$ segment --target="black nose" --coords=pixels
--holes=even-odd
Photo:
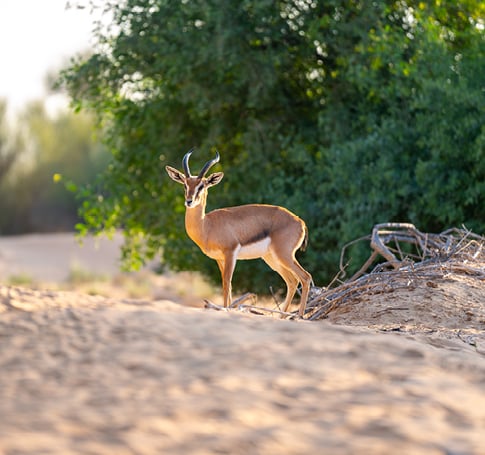
[[[187,206],[191,206],[192,204],[192,199],[188,199],[185,201],[185,205]]]

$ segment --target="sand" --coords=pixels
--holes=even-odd
[[[45,283],[58,283],[68,280],[71,272],[75,269],[89,270],[93,275],[113,275],[117,273],[120,266],[119,259],[121,255],[120,250],[123,241],[122,234],[115,234],[111,240],[106,237],[95,238],[91,237],[85,237],[81,240],[76,238],[72,233],[55,233],[51,234],[35,234],[16,236],[0,237],[0,279],[7,279],[11,277],[22,277]]]
[[[336,454],[485,454],[485,282],[475,277],[449,277],[431,285],[425,283],[406,292],[374,296],[350,308],[343,308],[323,321],[284,320],[234,311],[220,312],[183,306],[168,300],[107,298],[79,293],[0,285],[0,454]]]

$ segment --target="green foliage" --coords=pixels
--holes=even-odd
[[[0,183],[0,234],[16,234],[28,232],[72,230],[77,220],[78,203],[72,191],[76,189],[76,183],[84,185],[93,180],[95,175],[106,166],[107,152],[93,134],[93,120],[86,114],[76,115],[69,112],[50,117],[46,112],[42,102],[35,102],[27,106],[17,122],[17,129],[11,126],[5,129],[5,142],[10,144],[9,156],[13,157],[12,162]]]
[[[214,145],[221,153],[226,179],[209,194],[209,208],[253,202],[280,204],[300,215],[309,224],[310,247],[301,259],[318,283],[325,283],[335,272],[341,245],[370,231],[374,223],[388,221],[412,221],[422,230],[438,230],[463,223],[479,232],[485,231],[484,98],[483,85],[484,63],[483,3],[476,1],[454,2],[372,1],[333,0],[324,2],[302,1],[210,1],[129,0],[108,3],[113,16],[113,28],[97,31],[99,46],[92,56],[77,59],[62,75],[63,83],[71,92],[76,109],[93,109],[106,132],[113,158],[95,188],[82,188],[84,225],[80,229],[98,232],[123,227],[126,234],[125,256],[127,263],[136,266],[162,249],[163,259],[173,269],[200,269],[218,280],[218,268],[189,241],[183,229],[183,194],[163,173],[163,164],[178,165],[185,151],[196,144],[199,148],[192,159],[194,169],[212,156]],[[273,277],[262,264],[240,264],[235,284],[246,289],[267,288]]]
[[[19,145],[19,137],[12,137],[9,133],[9,127],[6,116],[7,104],[5,101],[0,99],[0,184],[5,179],[18,156],[16,153],[16,149]]]

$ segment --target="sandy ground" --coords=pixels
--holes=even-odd
[[[35,234],[18,236],[0,237],[0,284],[19,284],[33,288],[48,288],[52,290],[77,290],[85,293],[120,298],[143,298],[151,300],[171,300],[189,306],[202,306],[204,298],[213,297],[214,289],[197,274],[187,272],[175,274],[169,273],[158,275],[152,271],[157,264],[156,259],[140,271],[127,273],[121,271],[121,247],[123,239],[121,234],[115,234],[113,238],[101,237],[97,238],[83,237],[81,241],[69,232],[55,234]],[[215,296],[214,301],[219,304],[223,299]]]
[[[71,272],[77,269],[89,270],[93,275],[113,275],[117,273],[119,268],[120,247],[123,241],[122,236],[118,234],[111,239],[104,237],[97,239],[87,237],[82,240],[82,244],[72,233],[59,233],[57,234],[36,234],[20,236],[0,237],[0,279],[6,279],[21,276],[45,283],[54,283],[68,280]]]
[[[109,298],[78,293],[0,285],[0,454],[333,454],[485,454],[485,281],[472,277],[447,277],[431,285],[426,283],[409,290],[371,297],[350,308],[342,307],[325,321],[292,321],[235,312],[218,312],[182,306],[166,300]]]

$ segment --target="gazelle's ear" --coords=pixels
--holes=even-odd
[[[171,179],[178,183],[184,184],[186,179],[184,174],[176,169],[170,166],[166,166],[165,168],[168,174]]]
[[[218,172],[211,174],[206,180],[206,186],[209,187],[216,185],[221,181],[224,175],[224,173],[222,172]]]

